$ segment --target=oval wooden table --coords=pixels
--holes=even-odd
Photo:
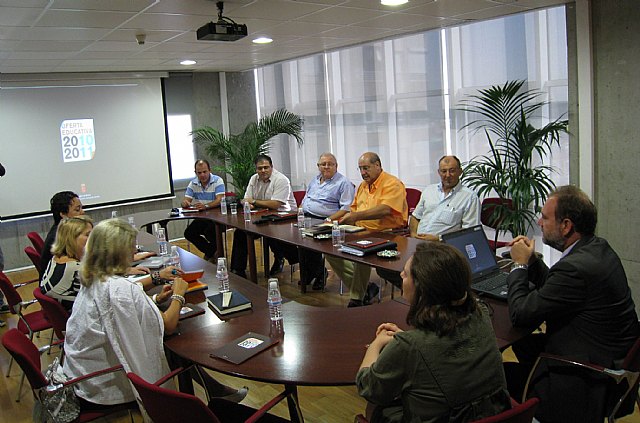
[[[297,385],[322,386],[352,385],[365,351],[366,345],[373,339],[378,325],[384,322],[392,322],[407,330],[405,321],[408,305],[401,300],[393,300],[358,308],[326,307],[314,307],[290,301],[283,304],[284,326],[284,335],[279,343],[240,364],[235,364],[209,356],[213,350],[229,343],[250,331],[266,335],[270,334],[271,327],[266,300],[267,294],[266,289],[230,273],[230,287],[239,291],[252,301],[252,309],[221,318],[207,307],[205,295],[212,295],[219,292],[215,278],[215,266],[184,250],[180,250],[182,267],[186,270],[205,269],[205,274],[201,280],[209,285],[206,291],[190,294],[187,301],[198,304],[206,310],[206,314],[181,321],[177,333],[166,338],[165,346],[178,357],[216,371],[242,378],[284,385],[288,395],[290,415],[293,421],[303,420],[297,402]],[[510,323],[506,303],[488,300],[498,347],[502,349],[526,335],[529,331],[513,328]],[[181,391],[185,382],[188,392],[190,382],[181,380]]]

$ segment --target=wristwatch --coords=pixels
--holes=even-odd
[[[527,264],[517,263],[513,263],[510,270],[512,272],[515,270],[523,269],[524,270],[528,270],[528,266]]]

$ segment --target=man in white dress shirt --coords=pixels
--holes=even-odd
[[[438,173],[441,179],[440,183],[428,186],[422,193],[420,200],[409,219],[410,237],[431,241],[439,241],[441,234],[480,224],[480,202],[476,193],[459,182],[462,174],[462,169],[460,161],[456,156],[443,156],[439,161]],[[402,280],[397,272],[378,269],[378,275],[400,287],[402,286]]]

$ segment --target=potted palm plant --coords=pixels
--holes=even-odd
[[[526,233],[534,224],[537,212],[555,186],[549,175],[556,171],[552,166],[541,164],[545,156],[549,154],[554,143],[559,146],[561,134],[567,133],[568,121],[558,118],[539,128],[535,128],[530,122],[546,103],[539,100],[543,93],[532,89],[523,89],[524,81],[509,81],[502,85],[482,90],[461,103],[461,110],[472,113],[473,120],[462,128],[471,128],[474,132],[483,131],[489,148],[489,153],[475,157],[466,164],[463,175],[466,184],[477,191],[481,198],[497,195],[500,200],[489,206],[492,208],[489,219],[498,230],[509,230],[514,237]]]
[[[197,128],[192,131],[193,141],[203,146],[206,154],[210,157],[219,160],[223,165],[213,165],[213,171],[223,172],[232,178],[237,199],[243,198],[247,186],[251,177],[255,172],[254,160],[260,154],[268,154],[272,138],[280,134],[286,134],[294,137],[300,147],[303,143],[302,132],[303,118],[284,109],[281,109],[262,117],[256,122],[249,123],[241,133],[227,136],[218,130],[209,126]]]

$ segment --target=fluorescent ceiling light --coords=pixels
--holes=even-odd
[[[197,62],[193,60],[184,60],[179,63],[182,65],[183,65],[187,66],[196,64]]]
[[[271,38],[264,36],[260,36],[252,41],[253,43],[258,44],[267,44],[272,42],[273,41]]]
[[[381,4],[387,6],[396,6],[404,4],[408,2],[408,0],[380,0]]]

